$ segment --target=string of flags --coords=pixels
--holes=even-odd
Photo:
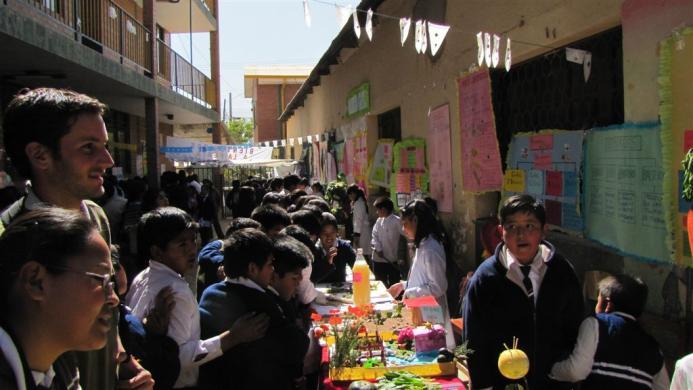
[[[316,142],[327,141],[329,137],[328,134],[319,134],[315,135],[310,135],[303,137],[299,137],[277,140],[266,141],[258,143],[257,146],[266,147],[285,147],[287,146],[292,147],[296,145],[301,145],[304,143],[311,143]]]
[[[487,67],[498,67],[500,58],[501,37],[497,34],[492,35],[488,32],[480,32],[476,34],[478,50],[478,65],[481,66],[485,63]],[[512,59],[511,46],[511,42],[510,38],[507,38],[506,48],[504,60],[504,64],[506,71],[510,70]]]

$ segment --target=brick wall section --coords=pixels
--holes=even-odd
[[[279,138],[278,127],[278,123],[277,119],[280,114],[278,107],[278,103],[280,85],[258,85],[255,104],[255,116],[257,131],[257,141],[259,142],[275,140]]]

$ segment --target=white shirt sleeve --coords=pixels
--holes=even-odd
[[[446,274],[445,270],[446,266],[445,256],[441,246],[439,251],[435,249],[432,242],[426,242],[422,241],[416,252],[415,258],[404,295],[410,297],[432,296],[437,298],[446,294],[447,284]],[[433,240],[431,237],[425,240]]]
[[[380,238],[380,231],[382,226],[383,228],[383,222],[381,218],[379,218],[373,226],[371,244],[375,251],[382,251],[383,247]]]
[[[676,361],[675,369],[671,383],[671,390],[693,390],[693,377],[690,376],[693,372],[693,354],[690,354]]]
[[[599,335],[599,329],[598,320],[593,317],[588,317],[581,323],[575,346],[570,356],[566,359],[553,365],[549,376],[559,381],[570,382],[576,382],[584,380],[591,372],[598,343]]]
[[[177,291],[175,295],[175,305],[172,311],[168,331],[168,336],[172,338],[179,346],[179,358],[181,365],[181,370],[188,367],[197,366],[201,365],[222,355],[220,336],[215,336],[206,340],[200,340],[199,323],[199,315],[194,315],[198,308],[191,291],[187,295]],[[195,328],[195,318],[198,324]]]

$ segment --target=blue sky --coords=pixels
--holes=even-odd
[[[243,83],[243,70],[244,66],[273,65],[314,65],[323,54],[339,31],[336,3],[344,6],[357,4],[356,0],[309,0],[312,23],[310,29],[305,25],[302,0],[219,0],[220,13],[219,26],[221,37],[220,43],[221,85],[222,103],[232,92],[234,117],[252,117],[250,100],[244,98]],[[205,34],[193,34],[193,64],[203,72],[209,74],[209,42]],[[184,57],[189,58],[190,47],[188,34],[179,34],[171,39],[173,48]]]

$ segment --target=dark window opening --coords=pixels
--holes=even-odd
[[[378,138],[381,139],[385,138],[392,139],[396,141],[401,141],[401,112],[399,107],[392,110],[382,113],[377,116],[378,120]]]
[[[509,72],[502,70],[491,71],[492,95],[501,159],[505,165],[507,150],[513,135],[520,132],[548,129],[579,130],[624,123],[624,107],[622,51],[622,33],[621,26],[568,45],[549,54],[544,55],[513,66]],[[587,50],[592,53],[592,67],[588,82],[584,80],[583,65],[567,61],[565,47]]]

